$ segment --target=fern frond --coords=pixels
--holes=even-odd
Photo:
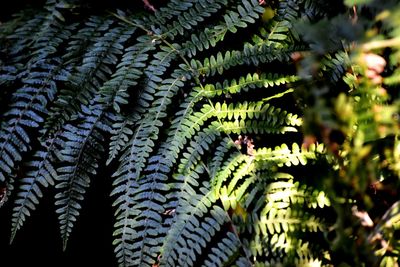
[[[220,119],[233,120],[231,119],[237,120],[241,119],[244,120],[249,119],[247,120],[255,119],[268,120],[267,117],[276,117],[275,121],[281,124],[286,123],[290,125],[296,126],[300,125],[301,120],[299,119],[297,115],[289,114],[285,111],[278,108],[277,109],[264,101],[251,102],[244,101],[244,102],[235,104],[231,103],[228,106],[226,103],[222,103],[222,104],[218,102],[214,104],[215,112],[215,116]]]
[[[315,232],[324,228],[324,224],[322,223],[320,219],[312,215],[310,215],[308,219],[305,218],[306,214],[300,214],[296,211],[289,208],[286,209],[282,208],[270,208],[267,213],[262,213],[262,215],[257,219],[259,222],[258,226],[261,233],[265,236],[272,235],[276,236],[272,238],[280,238],[279,235],[281,233],[293,232],[297,229],[304,231],[310,231]],[[275,245],[279,246],[282,244],[277,244]]]
[[[27,217],[30,216],[30,211],[35,210],[39,202],[39,200],[43,195],[40,186],[45,188],[49,185],[53,186],[57,177],[57,173],[54,164],[55,159],[54,158],[53,151],[58,144],[56,144],[58,139],[54,138],[48,144],[42,143],[41,149],[37,150],[33,156],[34,159],[25,165],[31,169],[27,172],[26,177],[20,180],[19,192],[15,201],[12,216],[11,243],[12,242],[17,232],[23,225]]]
[[[96,125],[102,113],[97,110],[100,107],[93,106],[90,108],[83,108],[85,118],[83,122],[76,125],[68,124],[63,127],[63,131],[60,135],[60,139],[64,141],[60,152],[60,159],[65,165],[58,168],[57,171],[58,175],[56,181],[56,188],[60,191],[55,195],[56,200],[55,204],[59,207],[56,211],[59,215],[60,229],[64,250],[72,229],[81,209],[80,201],[84,200],[84,194],[90,182],[90,177],[96,174],[100,157],[100,153],[104,151],[102,144],[103,137],[96,127]]]
[[[66,48],[66,52],[63,57],[70,67],[71,71],[73,66],[78,63],[82,56],[100,37],[108,31],[113,22],[112,20],[106,17],[101,16],[90,16],[84,23],[84,27],[71,36],[70,40]]]
[[[155,163],[159,166],[152,169],[155,171],[162,169],[164,173],[169,173],[178,156],[186,144],[197,132],[205,122],[208,119],[214,114],[214,109],[209,105],[204,105],[200,112],[192,113],[192,108],[196,101],[196,96],[194,99],[190,98],[188,102],[184,102],[181,106],[182,110],[176,114],[177,116],[172,122],[168,137],[166,141],[162,143],[158,153],[153,157],[149,159],[150,167]]]
[[[330,202],[323,191],[318,190],[308,187],[305,185],[300,186],[298,182],[294,183],[292,179],[285,181],[276,181],[268,184],[266,192],[266,203],[267,201],[266,209],[273,207],[274,203],[280,202],[281,203],[287,203],[287,207],[291,204],[305,204],[309,207],[316,208],[318,207],[323,208],[327,206],[330,206]]]
[[[111,124],[112,129],[110,141],[109,154],[106,164],[109,165],[112,160],[118,156],[120,151],[126,146],[130,138],[133,134],[132,128],[134,124],[138,119],[132,118],[127,118],[119,114],[113,118],[112,125]]]
[[[191,34],[190,41],[186,41],[183,45],[183,47],[189,57],[192,57],[196,55],[197,51],[201,51],[209,49],[211,47],[215,47],[218,42],[223,41],[225,37],[228,32],[235,33],[237,30],[237,28],[246,28],[250,24],[255,23],[257,18],[259,17],[259,13],[263,13],[263,9],[257,1],[251,1],[250,3],[246,1],[242,1],[242,3],[239,2],[236,7],[235,5],[236,10],[231,10],[227,11],[224,15],[224,20],[212,27],[206,28],[201,32],[197,34]],[[221,1],[221,4],[225,4],[225,1]]]
[[[264,6],[259,0],[170,0],[151,14],[139,8],[105,12],[100,9],[93,10],[75,0],[47,0],[42,10],[21,14],[16,21],[0,25],[0,103],[10,103],[8,108],[1,108],[0,147],[0,206],[3,202],[4,189],[8,195],[14,184],[18,188],[12,215],[12,239],[36,207],[48,186],[55,184],[55,203],[64,250],[82,209],[87,190],[100,168],[112,173],[111,197],[114,212],[113,245],[118,266],[265,266],[319,263],[320,257],[313,253],[314,246],[306,234],[320,235],[325,230],[324,213],[318,213],[331,205],[327,194],[306,177],[296,177],[307,164],[319,162],[323,147],[313,145],[300,147],[302,120],[296,95],[288,95],[301,90],[302,77],[295,74],[293,53],[310,47],[298,35],[295,25],[306,16],[312,21],[329,14],[311,7],[310,15],[304,7],[311,6],[310,0],[289,0],[273,1]],[[336,84],[348,64],[348,56],[339,52],[325,57],[321,63],[322,78],[332,75],[331,82]],[[366,115],[358,120],[357,130],[365,134],[373,114],[366,110],[371,103],[378,103],[377,93],[356,91],[360,98],[353,112]],[[262,13],[274,11],[273,19],[266,21]],[[261,27],[260,33],[255,37],[253,32]]]
[[[112,73],[111,66],[117,63],[118,56],[122,54],[123,45],[134,32],[134,28],[120,26],[110,29],[102,36],[97,37],[95,42],[82,57],[82,65],[78,66],[76,70],[68,79],[68,86],[62,89],[52,107],[50,115],[46,122],[45,129],[60,129],[63,123],[67,121],[79,112],[81,104],[86,105],[93,99],[100,89],[100,88]]]
[[[142,36],[137,39],[138,43],[126,49],[121,61],[117,66],[117,70],[108,81],[107,80],[100,89],[100,93],[102,97],[101,101],[108,105],[112,105],[116,112],[120,112],[121,110],[120,106],[128,103],[128,98],[129,96],[128,89],[132,88],[138,85],[139,79],[142,75],[145,64],[148,58],[148,52],[154,49],[154,44],[149,36]]]
[[[5,181],[7,176],[13,173],[15,165],[22,160],[23,153],[30,149],[30,135],[33,129],[38,127],[44,122],[44,117],[48,114],[47,103],[52,101],[57,90],[56,85],[57,77],[62,71],[59,61],[52,61],[53,64],[47,63],[37,64],[35,68],[36,71],[32,71],[24,80],[25,86],[17,90],[13,95],[13,101],[9,110],[4,115],[6,121],[2,125],[0,140],[0,181]],[[31,129],[30,133],[28,135],[28,129]]]
[[[7,176],[12,174],[14,165],[22,159],[22,154],[28,150],[30,146],[30,139],[27,130],[30,128],[37,128],[44,120],[44,116],[48,114],[47,103],[52,101],[57,90],[56,86],[56,82],[64,72],[61,60],[55,56],[57,50],[69,37],[75,25],[65,25],[48,17],[42,17],[40,14],[37,19],[29,21],[28,26],[16,32],[15,38],[19,38],[20,34],[25,37],[30,36],[28,31],[31,30],[35,33],[35,29],[30,29],[35,26],[40,29],[32,38],[29,43],[31,52],[25,51],[30,57],[19,58],[23,63],[26,59],[26,69],[18,75],[21,79],[23,86],[14,93],[12,99],[12,103],[9,110],[4,115],[7,122],[2,125],[1,133],[0,148],[1,157],[0,162],[0,181],[5,181]],[[15,47],[16,50],[10,50],[14,57],[18,59],[18,54],[23,51],[18,50],[25,45],[21,44],[21,47]],[[44,23],[43,27],[39,27],[39,23]]]
[[[226,162],[223,161],[227,160],[225,158],[227,154],[232,147],[234,147],[234,143],[231,139],[230,137],[226,137],[221,140],[220,144],[216,147],[214,154],[210,160],[209,164],[207,164],[211,181],[211,185],[214,186],[214,184],[213,180],[219,180],[215,178],[220,169],[222,169],[222,166],[225,166]],[[230,162],[229,158],[227,161]]]
[[[191,168],[196,165],[196,164],[200,159],[203,154],[208,151],[211,145],[215,140],[215,139],[221,135],[221,131],[219,130],[223,127],[217,122],[213,121],[210,126],[204,129],[195,136],[193,140],[190,144],[186,149],[187,152],[183,152],[182,157],[178,166],[178,173],[182,173],[186,170]]]
[[[299,34],[295,31],[294,26],[299,16],[299,8],[298,4],[294,1],[281,1],[275,13],[275,17],[270,21],[266,25],[260,29],[260,36],[257,35],[253,36],[253,41],[257,44],[265,43],[269,45],[274,45],[277,47],[285,47],[288,43],[292,43],[291,39],[296,38],[294,39],[299,40]]]
[[[176,210],[174,226],[165,239],[163,247],[161,251],[161,264],[168,266],[192,266],[196,260],[196,254],[200,254],[202,249],[204,249],[206,245],[228,220],[226,212],[215,204],[216,200],[211,193],[207,193],[207,184],[204,184],[200,190],[204,195],[197,194],[195,197],[187,192],[181,190],[180,203]],[[222,252],[225,256],[227,251]],[[176,246],[177,242],[181,245]]]
[[[264,148],[258,149],[255,153],[255,160],[268,161],[273,162],[279,166],[286,166],[297,165],[302,164],[300,165],[305,165],[309,159],[317,159],[317,151],[321,149],[322,146],[310,146],[309,150],[302,146],[301,149],[297,143],[293,143],[291,149],[285,144],[278,146],[273,149],[269,148]]]
[[[154,95],[158,89],[158,85],[162,80],[161,76],[165,73],[170,66],[172,61],[177,58],[179,50],[179,45],[173,44],[172,43],[172,47],[164,46],[160,46],[160,51],[153,55],[153,59],[152,59],[147,67],[144,72],[146,79],[145,83],[143,87],[139,92],[136,102],[135,110],[138,114],[142,114],[146,112],[148,107],[149,107],[154,99]]]
[[[221,238],[221,240],[211,248],[211,252],[207,256],[202,267],[211,266],[226,266],[235,260],[239,255],[239,251],[241,244],[239,238],[235,234],[231,232],[227,232],[226,237]],[[244,262],[246,265],[244,266],[251,266],[251,264],[247,258]]]
[[[253,45],[246,43],[242,51],[235,50],[231,51],[227,51],[224,55],[219,51],[216,56],[211,56],[210,58],[206,58],[203,63],[198,60],[193,59],[190,63],[192,68],[196,70],[199,74],[207,76],[214,76],[216,73],[221,74],[232,67],[245,64],[250,65],[257,65],[262,63],[271,62],[275,60],[282,61],[287,61],[290,57],[291,52],[295,49],[291,47],[278,49],[271,45],[262,44],[260,45]]]
[[[21,27],[17,28],[14,33],[5,37],[7,43],[12,44],[6,49],[8,56],[7,65],[11,65],[16,63],[25,64],[29,59],[30,54],[29,52],[29,46],[40,36],[39,32],[44,29],[41,26],[45,23],[46,19],[46,14],[43,12],[39,12],[41,13],[33,17],[24,23]]]
[[[160,215],[165,211],[162,205],[167,199],[163,196],[169,189],[166,184],[167,176],[159,174],[160,175],[149,175],[140,179],[139,181],[132,181],[129,190],[130,196],[126,199],[118,198],[113,205],[117,205],[117,209],[114,236],[118,237],[114,241],[116,255],[118,259],[119,264],[123,266],[152,266],[155,262],[159,249],[161,246],[163,238],[162,216]]]
[[[340,80],[344,75],[346,70],[349,63],[349,56],[346,52],[342,51],[340,51],[332,55],[327,54],[323,60],[321,60],[321,62],[322,70],[326,72],[327,72],[327,76],[334,82],[336,82]]]
[[[204,85],[202,89],[206,97],[211,98],[225,94],[237,94],[241,92],[247,92],[251,89],[255,89],[264,87],[266,88],[294,82],[300,79],[294,75],[278,75],[280,74],[263,73],[260,75],[255,73],[253,74],[248,74],[237,79],[225,80],[221,83],[216,83],[215,85],[209,84]]]
[[[229,134],[231,133],[240,134],[255,133],[257,134],[270,133],[274,134],[279,133],[293,132],[297,132],[297,128],[290,126],[285,125],[287,124],[281,124],[275,120],[276,121],[268,121],[248,120],[237,120],[233,121],[223,121],[221,128],[224,132]],[[296,117],[294,117],[294,120],[289,120],[290,124],[298,126],[302,122]]]
[[[136,188],[139,188],[138,179],[141,171],[145,165],[145,161],[152,149],[151,148],[154,144],[151,139],[143,140],[139,135],[145,125],[139,125],[127,146],[131,147],[121,156],[122,160],[120,166],[113,176],[116,177],[113,183],[114,190],[111,192],[111,196],[117,195],[117,199],[114,201],[113,206],[116,206],[115,216],[116,220],[114,233],[115,239],[114,243],[115,247],[115,251],[118,261],[122,265],[131,265],[134,260],[133,257],[133,244],[131,244],[136,238],[132,235],[136,232],[129,226],[134,222],[132,216],[136,216],[138,211],[131,208],[133,204],[132,198]],[[136,153],[140,151],[139,155]]]
[[[167,37],[172,40],[177,34],[183,35],[186,31],[191,30],[195,27],[213,14],[218,12],[227,2],[227,0],[201,0],[199,1],[189,1],[193,2],[193,6],[188,10],[183,12],[177,16],[175,20],[170,24],[165,22],[158,24],[160,28],[160,32],[163,37]],[[179,8],[182,9],[182,7]]]
[[[154,144],[153,140],[157,139],[160,127],[164,124],[160,120],[166,116],[165,110],[171,102],[171,97],[185,84],[181,81],[186,77],[181,75],[180,71],[178,71],[172,75],[173,78],[162,81],[157,93],[153,93],[157,97],[142,120],[138,122],[138,126],[134,135],[129,142],[129,148],[121,158],[121,163],[117,171],[114,175],[116,179],[113,184],[114,188],[112,195],[118,194],[117,200],[113,204],[118,206],[116,214],[119,214],[115,227],[115,233],[118,239],[123,241],[118,243],[116,250],[120,262],[125,262],[127,257],[130,261],[142,263],[143,258],[143,254],[132,253],[125,244],[129,240],[133,239],[125,233],[127,226],[127,220],[132,221],[131,216],[132,208],[126,206],[135,191],[130,184],[137,184],[136,180],[139,179],[140,175],[144,168],[150,153],[153,149]],[[138,242],[150,242],[144,240]],[[147,238],[145,235],[143,239]]]
[[[149,28],[154,25],[165,25],[171,20],[182,15],[182,13],[186,12],[193,7],[193,4],[197,1],[193,0],[187,0],[181,1],[173,0],[168,2],[168,3],[165,7],[161,7],[159,11],[154,15],[149,16],[145,16],[139,20],[138,21],[139,24],[147,26],[147,28]]]
[[[216,175],[212,177],[213,185],[213,190],[216,195],[219,196],[222,185],[233,173],[239,165],[247,160],[250,160],[248,156],[243,154],[238,151],[239,152],[233,153],[231,155],[225,162],[219,170],[219,172],[215,174]]]

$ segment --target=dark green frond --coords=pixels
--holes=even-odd
[[[104,149],[102,144],[103,140],[103,136],[95,126],[100,118],[101,114],[96,108],[96,105],[89,108],[84,108],[81,116],[85,116],[84,121],[76,125],[68,124],[62,128],[62,132],[59,137],[62,143],[59,149],[59,156],[58,160],[64,164],[57,169],[57,177],[55,186],[58,190],[55,204],[59,208],[55,211],[59,214],[60,230],[64,248],[65,249],[69,237],[82,205],[80,203],[84,198],[85,192],[90,183],[91,177],[96,175],[100,156]]]
[[[53,152],[55,148],[57,140],[55,137],[54,139],[42,144],[42,149],[37,150],[33,156],[34,159],[25,165],[31,170],[27,171],[26,178],[21,179],[19,187],[19,192],[15,201],[12,217],[11,243],[17,232],[23,225],[27,217],[30,216],[30,211],[35,210],[40,198],[43,196],[41,187],[48,187],[49,185],[53,186],[57,177],[57,172],[55,168],[55,162]]]

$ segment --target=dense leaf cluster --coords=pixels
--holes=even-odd
[[[379,180],[378,176],[366,179],[355,177],[362,167],[351,160],[370,159],[380,164],[386,160],[390,175],[399,173],[398,154],[391,144],[380,154],[391,155],[377,161],[368,143],[397,135],[398,128],[382,114],[379,118],[365,110],[376,105],[395,115],[397,106],[366,80],[362,83],[362,66],[352,58],[355,37],[349,38],[346,32],[329,32],[319,36],[324,26],[336,29],[348,24],[361,36],[367,25],[359,26],[341,13],[353,10],[342,5],[333,9],[320,1],[304,0],[284,0],[265,3],[257,0],[171,0],[153,13],[132,9],[99,11],[77,1],[49,0],[42,9],[24,10],[0,27],[0,100],[1,106],[0,151],[0,183],[6,193],[1,200],[13,206],[11,241],[51,186],[55,189],[55,202],[64,249],[81,212],[88,187],[98,179],[110,179],[112,189],[109,193],[114,210],[114,243],[116,262],[121,266],[289,266],[328,265],[336,263],[347,243],[342,240],[346,226],[342,216],[352,203],[364,203],[357,193],[362,194],[370,182]],[[333,131],[344,137],[337,148],[329,137]],[[365,183],[350,195],[351,179]],[[387,222],[398,213],[394,205],[383,218]],[[374,231],[390,236],[382,221]],[[370,11],[377,14],[384,9],[371,4]],[[331,231],[338,235],[334,242],[327,237]],[[381,30],[390,36],[393,24]],[[396,76],[390,76],[387,83],[397,84]],[[343,39],[342,46],[336,46],[336,37]],[[331,91],[333,87],[341,88],[342,94]],[[336,177],[350,180],[337,184]],[[394,56],[392,64],[394,70],[398,65]],[[380,122],[389,128],[383,133]],[[328,103],[329,97],[334,97],[334,103]],[[369,132],[372,126],[377,132]]]

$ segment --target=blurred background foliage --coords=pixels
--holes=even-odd
[[[304,111],[304,123],[305,145],[316,141],[325,145],[327,159],[331,168],[322,179],[337,216],[336,221],[329,229],[326,234],[330,244],[333,263],[348,266],[398,266],[400,213],[399,206],[399,143],[399,90],[400,74],[399,70],[400,26],[400,6],[398,1],[354,1],[348,0],[344,2],[347,11],[329,18],[324,18],[312,24],[303,22],[296,25],[300,34],[310,45],[310,50],[296,54],[298,74],[308,81],[297,94],[298,100]]]

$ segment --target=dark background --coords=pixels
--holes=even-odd
[[[11,245],[9,245],[11,228],[11,213],[14,199],[10,199],[0,210],[0,267],[12,267],[27,266],[31,267],[42,266],[53,266],[58,267],[71,266],[76,267],[85,266],[89,267],[96,266],[116,266],[116,260],[114,256],[112,243],[113,221],[113,212],[111,208],[111,199],[109,196],[109,180],[99,175],[92,181],[85,198],[81,212],[71,234],[66,251],[62,251],[62,241],[59,232],[59,225],[54,204],[54,193],[47,190],[46,194],[39,205],[37,210],[32,212],[31,216],[27,218],[25,225],[18,231],[15,239]]]
[[[3,1],[0,6],[0,21],[4,22],[5,21],[11,18],[13,14],[27,7],[41,7],[47,1],[43,0],[13,0],[5,2]]]

